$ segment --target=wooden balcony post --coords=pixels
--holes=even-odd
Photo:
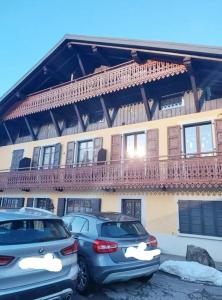
[[[82,131],[84,132],[86,129],[82,118],[80,114],[79,109],[77,105],[77,103],[74,103],[73,105],[75,112],[77,116],[78,121]]]
[[[37,138],[31,125],[29,121],[28,117],[24,116],[24,119],[28,130],[30,135],[31,136],[33,141],[37,139],[35,138]]]
[[[200,112],[200,105],[199,100],[197,87],[196,80],[192,64],[191,59],[189,57],[185,57],[184,60],[184,65],[186,66],[190,79],[192,90],[194,97],[196,112]]]
[[[49,110],[50,115],[51,119],[56,131],[58,137],[61,136],[61,131],[58,123],[52,110]]]
[[[12,136],[12,134],[9,129],[6,123],[6,122],[3,121],[2,124],[5,130],[9,140],[11,144],[14,144],[14,140]]]
[[[142,98],[143,103],[144,105],[147,118],[148,121],[150,121],[152,117],[151,114],[151,112],[150,107],[148,102],[148,98],[146,94],[145,88],[144,86],[140,86],[140,90]]]
[[[110,117],[109,112],[104,99],[103,97],[100,97],[100,101],[103,111],[103,113],[105,117],[108,127],[112,127],[112,122]]]

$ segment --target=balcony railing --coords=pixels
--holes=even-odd
[[[7,190],[11,191],[16,190],[85,190],[89,189],[93,190],[132,189],[197,189],[220,188],[222,183],[222,155],[214,155],[212,156],[207,156],[187,158],[161,159],[151,160],[111,162],[107,162],[88,165],[77,165],[70,167],[61,167],[50,169],[27,170],[11,171],[5,171],[0,173],[0,190],[3,191]]]
[[[47,110],[76,102],[110,93],[133,86],[161,79],[167,77],[172,76],[186,72],[186,67],[182,64],[177,64],[149,60],[143,64],[138,64],[133,61],[116,66],[100,72],[83,77],[78,80],[70,82],[30,95],[21,103],[10,111],[4,116],[4,120],[12,119],[23,116],[42,111]]]

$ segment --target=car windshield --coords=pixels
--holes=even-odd
[[[140,222],[136,221],[134,222],[107,222],[102,224],[101,231],[101,236],[104,237],[120,238],[129,237],[136,237],[144,235],[148,234],[147,233],[143,226]]]
[[[23,244],[43,242],[58,240],[64,239],[70,236],[70,234],[63,224],[62,220],[40,219],[18,220],[0,222],[0,245],[8,245]]]

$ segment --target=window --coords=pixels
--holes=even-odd
[[[0,208],[5,209],[12,209],[10,208],[15,209],[20,208],[24,206],[24,198],[0,198]]]
[[[87,141],[83,141],[78,143],[78,157],[77,162],[80,163],[85,163],[83,164],[89,163],[93,161],[93,140],[89,140]]]
[[[47,198],[36,198],[35,201],[36,201],[35,203],[35,207],[47,210],[53,211],[54,209],[53,203],[51,199]]]
[[[127,135],[125,137],[125,150],[126,148],[125,154],[126,158],[133,158],[144,157],[146,154],[146,138],[145,133],[141,132],[140,133],[136,133]]]
[[[70,235],[63,223],[62,220],[55,220],[46,219],[42,220],[20,220],[8,221],[0,222],[0,245],[14,245],[18,244],[39,243],[60,240],[70,237]]]
[[[68,199],[67,202],[67,213],[76,212],[92,212],[92,207],[91,200],[89,199]]]
[[[69,198],[67,199],[66,212],[67,214],[75,212],[83,212],[87,213],[94,212],[99,212],[101,207],[101,199],[93,198],[87,199]]]
[[[43,156],[42,164],[43,168],[47,168],[51,166],[53,166],[55,154],[55,146],[46,146],[48,147],[44,147]]]
[[[189,126],[185,126],[184,129],[184,149],[186,154],[190,154],[207,153],[213,152],[213,151],[212,128],[211,123],[207,123],[203,124]]]
[[[193,234],[199,235],[214,236],[222,237],[222,201],[206,201],[184,200],[178,201],[179,213],[179,229],[180,233]]]
[[[79,217],[75,217],[74,220],[73,220],[71,225],[72,227],[71,231],[77,233],[84,232],[88,231],[88,222],[85,218]]]
[[[122,199],[122,213],[123,213],[127,215],[135,218],[139,220],[141,220],[141,200],[139,199]]]
[[[182,95],[169,95],[162,97],[162,98],[160,102],[160,108],[161,110],[165,110],[175,108],[184,106],[184,99]]]
[[[138,222],[107,222],[103,224],[102,225],[101,232],[101,236],[106,237],[116,238],[127,237],[136,237],[144,235],[148,234],[147,233],[142,224]]]

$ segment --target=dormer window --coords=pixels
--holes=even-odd
[[[163,110],[171,109],[180,107],[184,106],[184,99],[182,94],[173,94],[175,95],[171,95],[163,96],[160,101],[160,109]]]

